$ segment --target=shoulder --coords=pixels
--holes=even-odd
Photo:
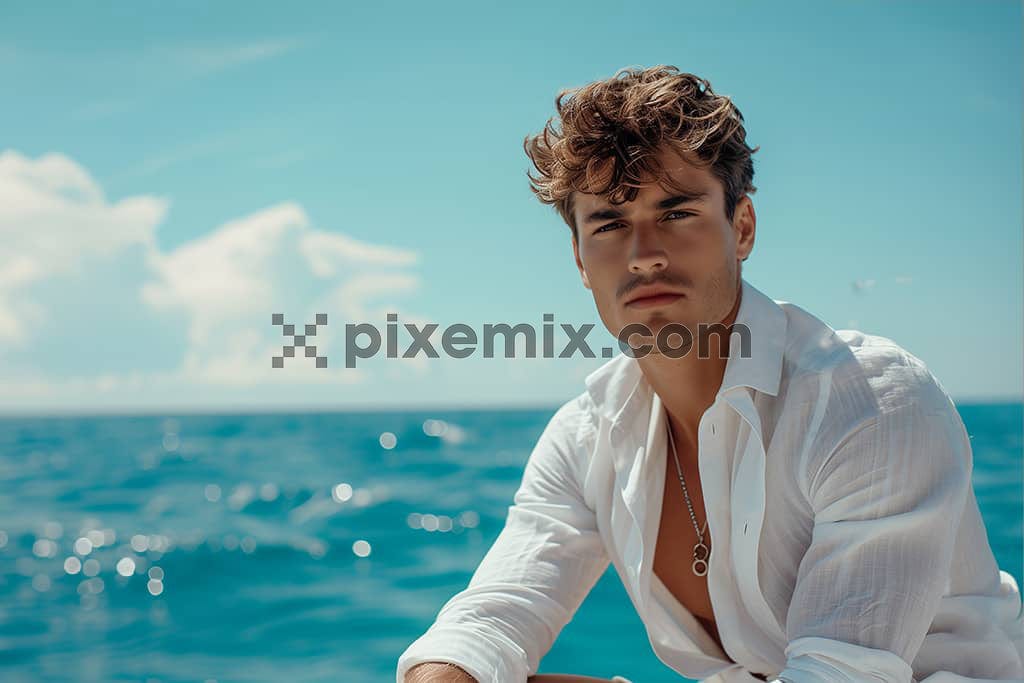
[[[890,338],[853,329],[834,329],[794,304],[782,304],[789,318],[790,334],[783,363],[787,368],[788,390],[802,401],[824,402],[827,419],[860,423],[911,409],[924,413],[945,413],[955,409],[951,398],[923,360]]]
[[[598,425],[598,419],[596,406],[588,392],[584,391],[559,406],[548,420],[533,450],[532,460],[549,460],[553,458],[575,468],[580,466],[580,461],[591,448]]]
[[[544,432],[549,436],[558,437],[575,441],[579,439],[581,430],[596,420],[596,407],[588,391],[583,391],[559,406],[549,420]]]
[[[860,420],[882,420],[890,418],[906,417],[910,412],[922,415],[942,414],[951,415],[956,413],[953,402],[939,381],[921,359],[891,339],[883,336],[866,334],[856,330],[837,330],[836,335],[849,351],[848,355],[831,369],[831,391],[835,396],[835,407],[851,417]]]
[[[588,394],[584,392],[561,404],[550,417],[526,461],[521,488],[516,495],[516,501],[536,500],[568,490],[579,491],[585,466],[589,429],[592,418],[592,404]]]
[[[971,453],[967,433],[953,401],[923,360],[891,338],[852,329],[834,329],[797,306],[783,304],[790,322],[784,359],[784,385],[780,397],[788,418],[786,427],[799,432],[801,446],[793,453],[805,492],[820,473],[842,465],[838,452],[848,455],[861,449],[892,449],[892,457],[906,458],[911,468],[945,467],[952,461],[970,468]],[[948,457],[939,456],[937,449],[948,450]]]

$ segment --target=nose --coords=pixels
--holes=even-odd
[[[667,267],[667,254],[659,236],[657,227],[639,226],[633,230],[629,265],[631,272],[636,273],[653,272],[663,270]]]

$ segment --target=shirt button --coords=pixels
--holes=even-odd
[[[716,434],[716,427],[715,423],[712,423],[711,426],[711,430],[713,435]]]

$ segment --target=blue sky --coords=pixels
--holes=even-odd
[[[522,139],[544,126],[558,90],[609,76],[621,67],[672,64],[707,78],[741,107],[755,155],[758,240],[743,275],[772,298],[796,303],[833,326],[888,336],[923,360],[955,399],[1019,399],[1022,393],[1021,4],[994,2],[719,3],[517,3],[507,6],[466,3],[301,4],[211,3],[70,3],[60,8],[6,2],[0,17],[0,278],[0,411],[30,412],[518,405],[556,405],[579,392],[601,358],[545,359],[373,359],[350,371],[342,367],[342,325],[398,313],[402,322],[535,324],[548,312],[559,322],[602,324],[572,262],[568,229],[528,191]],[[319,337],[332,363],[326,370],[296,361],[272,371],[269,358],[282,339],[269,322],[273,311],[300,325],[327,311],[330,321]]]

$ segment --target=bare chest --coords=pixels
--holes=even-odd
[[[653,571],[680,603],[684,607],[695,616],[721,648],[721,643],[708,591],[707,576],[698,576],[693,572],[694,548],[698,541],[698,536],[688,509],[674,460],[669,456],[666,463],[665,481],[660,521],[655,550]],[[705,527],[706,515],[702,490],[698,470],[685,466],[696,459],[686,458],[680,453],[686,487],[698,526],[704,529],[703,541],[710,554],[711,544],[710,535]]]

